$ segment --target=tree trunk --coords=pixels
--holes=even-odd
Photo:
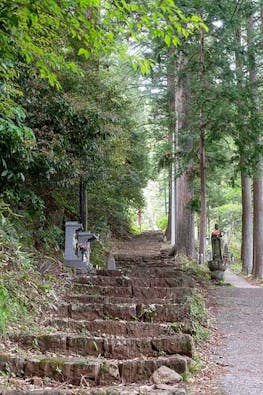
[[[199,125],[200,139],[200,178],[201,200],[200,222],[199,243],[199,263],[204,263],[206,255],[206,240],[207,208],[206,185],[206,168],[205,145],[205,129],[203,117],[203,109],[201,104],[200,113],[200,121]],[[200,78],[201,86],[203,89],[205,84],[204,77],[205,70],[204,49],[204,32],[201,27],[200,36]]]
[[[255,176],[253,185],[254,191],[254,200],[253,198],[254,206],[254,251],[253,270],[253,274],[258,278],[263,278],[263,179],[262,175],[258,175],[260,176]]]
[[[253,247],[253,274],[258,278],[263,278],[263,163],[261,157],[257,166],[256,166],[253,184],[253,202],[254,206],[253,221],[253,234],[254,238]],[[248,55],[249,73],[249,77],[251,88],[251,97],[254,107],[255,115],[258,110],[256,103],[258,94],[257,83],[256,61],[255,50],[253,42],[253,38],[255,30],[254,18],[252,14],[248,19],[247,28],[247,39]],[[257,143],[261,144],[261,137],[258,135]],[[261,34],[262,32],[263,21],[261,20]],[[261,17],[262,19],[262,11],[261,13]]]
[[[207,222],[206,217],[207,208],[206,187],[206,170],[205,147],[205,131],[202,125],[202,113],[200,113],[200,172],[201,194],[201,201],[200,220],[200,224],[199,257],[199,263],[204,263],[206,254],[206,226]]]
[[[175,249],[176,253],[181,253],[193,257],[194,255],[194,216],[190,204],[193,197],[193,193],[191,172],[190,168],[184,170],[182,175],[179,177],[177,151],[172,159],[175,172],[175,180],[172,180],[174,171],[171,171],[170,183],[169,206],[169,218],[168,220],[169,228],[166,233],[167,239],[171,238],[171,230],[172,224],[174,224],[175,240]],[[173,146],[173,150],[178,151],[178,142],[180,139],[180,130],[186,128],[187,112],[187,105],[190,96],[189,91],[188,81],[184,70],[186,62],[182,52],[179,53],[177,61],[173,50],[171,50],[169,54],[167,79],[170,117],[170,142]],[[174,193],[175,201],[175,218],[172,218],[172,182],[175,181],[175,189]],[[184,151],[190,147],[183,147]]]
[[[175,111],[175,72],[176,64],[175,51],[172,49],[170,49],[168,54],[167,73],[167,91],[168,95],[169,115],[169,141],[171,145],[172,157],[172,161],[169,173],[169,194],[168,225],[166,233],[167,240],[172,241],[173,245],[172,237],[175,233],[175,220],[174,216],[175,214],[172,209],[174,196],[171,195],[174,193],[171,186],[175,183],[174,166],[174,161],[175,159],[173,154],[174,148],[175,122],[176,122]]]
[[[184,254],[190,257],[194,257],[194,214],[191,208],[191,204],[193,197],[192,168],[188,166],[180,171],[179,166],[179,160],[177,160],[176,196],[176,252],[179,253]],[[192,149],[192,142],[190,141],[187,143],[181,142],[180,133],[188,129],[188,115],[190,107],[190,102],[191,98],[189,82],[187,70],[187,60],[181,51],[178,60],[177,75],[178,73],[175,99],[177,120],[176,131],[176,140],[177,150],[186,152]],[[179,173],[183,173],[179,177]]]
[[[253,265],[253,211],[252,198],[253,200],[252,193],[252,182],[250,177],[244,174],[241,175],[242,195],[242,243],[241,250],[242,268],[242,272],[247,274],[251,274]]]
[[[177,184],[178,196],[176,208],[177,208],[176,223],[177,224],[176,229],[177,229],[176,236],[176,249],[177,253],[181,253],[193,258],[195,253],[194,248],[194,216],[190,206],[191,201],[193,197],[193,193],[191,171],[186,170],[182,176],[177,179]]]
[[[166,230],[165,234],[167,241],[171,241],[171,174],[169,170],[169,179],[168,184],[169,188],[168,199],[168,221]]]
[[[252,182],[250,177],[246,171],[246,163],[244,155],[241,153],[240,161],[241,173],[242,201],[242,236],[241,249],[242,271],[247,274],[251,274],[253,266],[253,206],[252,202],[253,198],[252,193]],[[235,33],[236,43],[235,58],[236,68],[237,85],[241,96],[244,89],[243,65],[241,37],[241,27],[240,23]],[[239,124],[241,125],[245,125],[243,113],[240,107],[241,102],[239,98],[237,105],[237,109]],[[245,128],[239,132],[239,140],[241,145],[245,144],[244,137],[245,139],[246,132]]]

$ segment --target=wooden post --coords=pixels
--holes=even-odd
[[[79,197],[80,217],[80,221],[83,227],[83,231],[87,231],[87,188],[86,189],[87,186],[85,181],[83,177],[81,175],[80,179],[79,192]]]

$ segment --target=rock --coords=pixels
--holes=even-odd
[[[175,390],[174,395],[187,395],[187,391],[183,388],[177,388],[179,389]]]
[[[171,384],[180,382],[182,379],[182,377],[177,373],[173,370],[165,366],[161,366],[155,371],[151,377],[151,381],[156,384]]]
[[[174,389],[174,386],[166,384],[156,384],[155,387],[157,389],[165,390],[169,390]]]
[[[162,390],[159,395],[187,395],[187,393],[185,389],[183,388],[178,388],[171,385],[164,384],[160,384],[155,386],[156,388]],[[157,391],[156,395],[158,395],[159,394]]]
[[[114,256],[112,254],[108,254],[110,255],[107,258],[107,270],[116,270],[116,265]]]
[[[35,386],[43,386],[43,382],[42,378],[35,376],[32,378],[32,384]]]
[[[141,386],[139,389],[139,395],[148,395],[152,393],[153,387],[154,386],[150,386],[144,385],[146,386]]]

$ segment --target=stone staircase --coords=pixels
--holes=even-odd
[[[152,386],[149,380],[152,374],[161,366],[166,366],[181,374],[189,371],[194,353],[194,343],[190,332],[191,326],[190,303],[196,281],[179,268],[165,252],[160,253],[161,234],[155,232],[140,236],[132,241],[132,251],[128,254],[120,252],[117,257],[117,271],[98,270],[94,275],[79,275],[71,278],[72,284],[65,295],[64,300],[45,323],[47,329],[36,334],[16,333],[9,337],[15,346],[12,353],[0,354],[0,370],[22,378],[28,387],[18,390],[3,388],[1,394],[9,395],[28,394],[96,394],[100,395],[137,394],[184,394],[175,388],[169,392],[167,388],[159,389]],[[176,333],[176,328],[182,324],[186,333]],[[141,245],[145,246],[142,254]]]

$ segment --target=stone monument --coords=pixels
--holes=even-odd
[[[83,229],[82,224],[76,221],[70,221],[65,223],[65,249],[64,262],[65,266],[76,269],[80,272],[84,273],[89,272],[93,270],[93,266],[90,262],[90,244],[99,239],[94,233],[88,232],[84,232]]]
[[[228,264],[228,257],[222,255],[222,238],[223,234],[222,233],[219,229],[217,224],[215,224],[215,228],[211,235],[212,253],[212,260],[208,261],[208,266],[211,272],[211,278],[215,280],[224,280],[224,273],[227,268]]]

